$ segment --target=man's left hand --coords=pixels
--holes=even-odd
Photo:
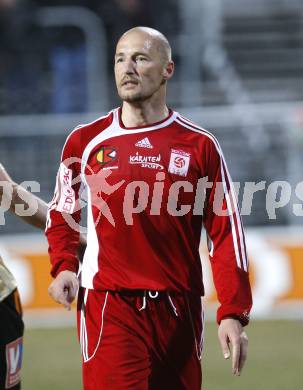
[[[231,356],[230,343],[232,347],[232,370],[233,374],[239,376],[244,365],[247,357],[248,343],[248,338],[241,324],[237,319],[227,318],[222,320],[219,326],[218,333],[219,340],[221,345],[223,355],[226,360]]]

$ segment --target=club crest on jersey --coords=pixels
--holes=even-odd
[[[168,171],[171,173],[182,176],[186,176],[187,175],[191,156],[190,153],[185,152],[181,150],[178,150],[172,149],[170,159]]]
[[[97,161],[103,166],[107,165],[108,164],[117,160],[117,151],[115,148],[108,146],[102,146],[96,156]]]
[[[23,341],[22,337],[21,337],[6,345],[6,355],[7,371],[5,388],[8,389],[13,387],[20,382],[21,374],[22,357],[23,349]]]
[[[159,164],[160,161],[161,163],[161,156],[160,154],[156,156],[144,156],[140,154],[138,152],[134,155],[129,157],[129,163],[133,165],[138,164],[142,167],[144,168],[148,168],[153,169],[162,170],[164,169],[163,165]]]
[[[135,144],[136,147],[147,148],[152,149],[153,147],[148,138],[149,137],[145,137],[145,138],[139,141]]]

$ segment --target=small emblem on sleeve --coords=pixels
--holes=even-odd
[[[73,213],[76,201],[75,197],[75,193],[72,187],[72,170],[67,168],[62,162],[59,171],[59,184],[60,192],[58,204],[56,208],[60,212],[65,212],[71,214]]]
[[[176,174],[181,176],[185,176],[187,175],[190,161],[190,154],[186,152],[179,150],[172,149],[170,159],[168,171],[171,173]]]
[[[5,389],[9,389],[13,387],[19,383],[21,378],[22,352],[23,354],[23,341],[22,337],[6,345],[6,353],[7,373],[6,378]]]

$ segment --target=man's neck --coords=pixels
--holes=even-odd
[[[123,102],[122,109],[121,118],[123,123],[125,127],[137,127],[144,126],[158,122],[162,121],[164,119],[169,115],[169,111],[166,104],[162,104],[155,107],[151,104],[146,102],[139,104],[134,105],[133,103]]]

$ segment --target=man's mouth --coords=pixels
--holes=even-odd
[[[122,82],[122,86],[137,85],[138,85],[138,81],[134,80],[126,80]]]

